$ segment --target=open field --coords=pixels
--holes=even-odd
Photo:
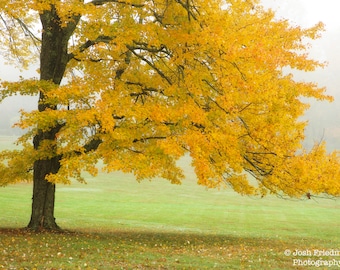
[[[297,265],[306,263],[310,264],[332,262],[339,262],[339,267],[320,266],[317,269],[340,269],[340,254],[325,254],[314,257],[314,251],[340,251],[340,201],[322,199],[301,201],[283,200],[274,197],[258,198],[242,197],[229,190],[208,190],[196,185],[192,170],[188,165],[188,160],[183,160],[182,164],[188,177],[180,186],[172,185],[161,179],[137,183],[132,176],[120,173],[108,174],[101,174],[96,178],[87,177],[88,185],[74,183],[69,186],[58,186],[56,197],[56,216],[58,224],[68,231],[62,234],[30,233],[18,229],[28,224],[30,212],[31,184],[19,184],[0,189],[0,269],[140,269],[315,269],[316,265],[312,266]],[[287,256],[283,253],[288,249],[292,252],[305,250],[308,256],[294,255]],[[7,148],[11,138],[0,137],[0,149]]]

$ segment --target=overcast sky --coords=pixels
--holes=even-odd
[[[327,88],[327,93],[331,94],[335,99],[333,103],[323,102],[311,102],[312,108],[307,112],[306,117],[310,123],[308,130],[310,137],[309,145],[323,138],[327,141],[329,145],[328,149],[340,149],[340,53],[339,49],[340,39],[340,18],[339,14],[340,0],[262,0],[265,5],[270,5],[276,12],[277,16],[287,18],[294,24],[300,25],[304,27],[311,27],[321,20],[325,25],[325,31],[322,35],[322,38],[314,42],[311,51],[311,55],[317,59],[328,62],[328,66],[313,73],[308,73],[303,75],[307,80],[314,81]]]
[[[321,39],[313,43],[313,48],[310,50],[313,57],[322,61],[326,61],[330,64],[325,69],[317,71],[313,73],[303,74],[302,79],[318,82],[322,86],[326,86],[328,93],[335,97],[335,101],[331,104],[325,102],[321,103],[316,103],[312,101],[312,111],[307,114],[310,119],[311,124],[315,130],[314,139],[319,139],[326,130],[326,136],[340,136],[340,52],[338,48],[340,43],[340,17],[339,12],[340,4],[340,0],[262,0],[264,7],[270,7],[275,10],[278,18],[288,18],[293,25],[300,25],[304,27],[310,27],[321,21],[325,24],[326,29]],[[26,77],[36,77],[39,75],[35,72],[36,66],[33,70],[22,73],[11,67],[0,64],[0,78],[8,80],[14,80],[18,79],[20,75]],[[3,118],[5,106],[18,109],[30,103],[28,100],[9,99],[3,102],[0,106],[0,114]],[[28,109],[36,108],[36,104],[32,103]]]
[[[260,1],[266,6],[269,6],[276,10],[277,15],[282,17],[291,19],[292,21],[304,26],[310,26],[314,25],[317,21],[323,21],[327,26],[330,30],[339,29],[340,19],[339,12],[340,2],[337,0],[264,0]]]

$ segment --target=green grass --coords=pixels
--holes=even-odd
[[[311,269],[314,267],[293,266],[293,259],[309,259],[305,257],[283,255],[286,249],[295,250],[340,249],[339,227],[340,223],[340,201],[322,199],[298,201],[279,199],[275,197],[268,197],[261,199],[240,196],[229,190],[209,190],[197,185],[187,160],[183,160],[182,165],[185,169],[188,178],[180,186],[172,185],[161,179],[137,183],[132,176],[120,173],[108,174],[100,174],[97,178],[87,177],[88,185],[74,183],[69,186],[58,186],[56,196],[56,216],[58,224],[68,231],[62,234],[30,233],[17,229],[25,226],[30,219],[31,184],[19,184],[0,189],[0,229],[0,259],[0,268],[9,269],[137,269]],[[0,149],[6,147],[11,138],[0,138]],[[336,259],[340,262],[340,257],[322,256],[326,260]],[[317,269],[333,269],[329,267],[320,267]]]

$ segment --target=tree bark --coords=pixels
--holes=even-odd
[[[47,10],[40,14],[40,19],[43,27],[40,60],[40,80],[45,80],[53,82],[57,86],[60,84],[65,72],[67,64],[69,60],[68,49],[68,41],[74,31],[81,16],[74,16],[66,26],[62,26],[61,21],[57,13],[55,6],[51,4],[51,9]],[[56,148],[50,150],[54,152],[54,158],[38,160],[34,163],[33,182],[33,190],[31,218],[27,228],[34,230],[60,230],[55,220],[54,214],[55,194],[55,184],[49,182],[45,179],[47,174],[53,174],[57,173],[60,167],[60,158],[56,153]],[[56,139],[56,135],[62,126],[57,123],[52,123],[50,130],[44,131],[40,130],[38,125],[38,131],[33,140],[34,149],[38,150],[42,142],[49,140],[52,144]],[[38,108],[40,112],[48,109],[57,110],[57,106],[46,103],[43,92],[40,92]]]
[[[45,180],[45,176],[50,173],[55,172],[59,169],[59,162],[56,158],[48,160],[40,160],[36,161],[34,165],[33,184],[33,189],[32,208],[31,219],[27,227],[30,229],[37,231],[42,229],[49,230],[60,230],[60,227],[56,223],[54,215],[55,191],[55,184],[49,182]]]

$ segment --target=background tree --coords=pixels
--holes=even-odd
[[[175,162],[187,153],[191,156],[199,184],[209,187],[230,186],[239,193],[264,195],[269,192],[277,195],[298,197],[324,193],[335,196],[340,194],[339,176],[340,168],[337,153],[327,155],[323,144],[316,145],[309,153],[303,150],[301,145],[305,124],[298,120],[308,106],[301,101],[301,97],[332,100],[316,84],[294,81],[293,75],[283,72],[288,68],[311,72],[323,64],[308,58],[306,40],[318,38],[322,23],[308,30],[290,26],[286,20],[276,20],[272,11],[266,11],[255,1],[232,0],[228,1],[182,0],[138,0],[134,1],[102,0],[5,1],[0,0],[2,47],[9,58],[25,65],[40,56],[40,78],[13,82],[2,82],[0,100],[12,95],[39,95],[38,110],[23,113],[18,126],[28,131],[18,139],[21,149],[1,152],[1,185],[33,178],[33,198],[31,218],[28,229],[58,229],[54,216],[55,183],[67,183],[74,178],[83,183],[82,171],[96,175],[98,161],[103,162],[103,170],[109,172],[118,170],[134,173],[137,179],[162,177],[179,184],[184,175]]]

